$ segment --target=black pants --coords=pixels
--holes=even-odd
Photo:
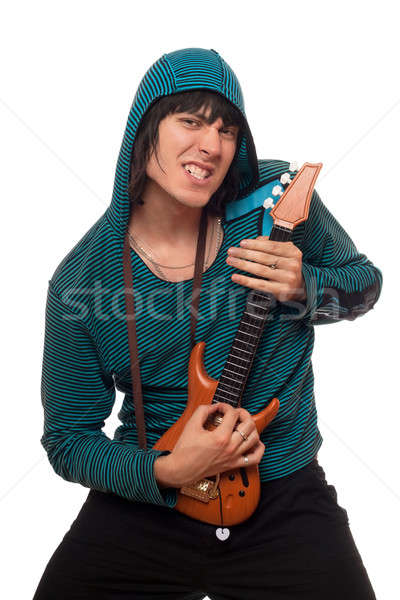
[[[217,539],[214,526],[197,521],[173,509],[142,503],[134,503],[114,495],[91,490],[77,517],[50,559],[40,581],[33,600],[199,600],[207,595],[213,600],[376,600],[375,595],[350,531],[346,510],[338,505],[335,487],[326,483],[324,471],[316,460],[290,475],[262,484],[262,496],[257,509],[248,520],[230,528],[230,537],[224,541]]]

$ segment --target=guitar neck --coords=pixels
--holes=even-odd
[[[242,316],[233,341],[213,398],[212,403],[226,402],[235,408],[239,406],[249,373],[251,369],[258,345],[266,323],[273,299],[271,294],[255,290],[251,290],[246,299],[246,306]],[[292,230],[278,225],[274,225],[268,238],[273,241],[290,241],[292,234]]]

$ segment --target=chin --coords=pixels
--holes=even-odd
[[[178,203],[183,205],[187,207],[195,208],[199,208],[203,207],[208,204],[211,198],[212,194],[202,195],[197,195],[193,194],[187,195],[177,196],[173,196]]]

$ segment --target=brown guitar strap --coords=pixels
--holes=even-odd
[[[147,449],[142,391],[136,329],[133,284],[133,271],[130,252],[129,236],[127,231],[124,239],[123,260],[124,286],[128,334],[133,399],[138,436],[139,447],[145,450]],[[203,271],[207,225],[207,209],[203,209],[200,221],[195,263],[194,277],[193,281],[190,311],[190,322],[191,350],[195,344],[195,332],[198,314],[198,309],[200,298],[202,277]]]

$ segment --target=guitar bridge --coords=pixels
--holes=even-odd
[[[220,478],[220,473],[216,477],[215,481],[210,479],[205,478],[187,486],[183,486],[179,491],[184,495],[188,496],[201,501],[201,502],[208,503],[210,499],[214,499],[218,497],[219,494],[218,485]]]

